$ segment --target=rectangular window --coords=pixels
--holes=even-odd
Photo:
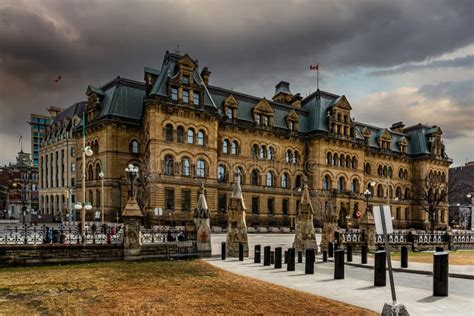
[[[408,219],[409,208],[405,208],[405,212],[404,217],[405,220],[409,220]]]
[[[267,204],[268,212],[269,215],[273,215],[274,213],[274,198],[268,198]]]
[[[264,117],[264,124],[265,126],[269,126],[269,118],[266,114]]]
[[[252,213],[254,214],[258,214],[259,212],[259,197],[252,197]]]
[[[170,188],[166,188],[165,191],[165,206],[167,210],[173,210],[174,208],[174,189]]]
[[[257,114],[257,124],[260,125],[262,124],[262,119],[260,114]]]
[[[219,194],[218,197],[218,211],[221,212],[225,212],[227,208],[227,198],[225,193],[223,194]]]
[[[178,89],[176,88],[172,88],[171,91],[171,97],[172,101],[177,101],[178,99]]]
[[[200,105],[200,95],[196,90],[193,94],[193,101],[194,105]]]
[[[227,107],[226,111],[226,115],[228,119],[233,119],[233,109],[229,107]]]
[[[188,103],[189,101],[189,91],[187,90],[183,90],[183,101],[184,103]]]
[[[75,163],[71,163],[71,172],[75,172],[76,170],[76,164]]]
[[[188,85],[190,81],[190,77],[187,75],[183,75],[182,78],[182,83]]]
[[[402,208],[398,207],[396,209],[396,219],[399,220],[401,219],[401,209]]]
[[[191,191],[189,190],[182,190],[182,207],[182,211],[189,211],[191,208],[190,202],[191,198]]]
[[[71,187],[75,187],[75,178],[71,178]]]
[[[71,202],[73,205],[76,201],[75,202],[76,198],[75,200],[75,195],[71,195]]]
[[[75,157],[76,155],[76,148],[75,147],[71,147],[70,152],[71,157]]]
[[[283,199],[282,202],[282,211],[283,215],[288,215],[289,209],[289,200],[287,199]]]

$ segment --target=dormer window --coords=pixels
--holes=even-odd
[[[229,107],[226,109],[226,115],[228,119],[233,119],[233,109]]]
[[[258,125],[261,125],[262,121],[262,116],[259,114],[257,114],[257,120],[256,120]]]
[[[183,90],[183,103],[189,103],[189,90]]]
[[[200,94],[197,92],[196,91],[193,95],[193,101],[194,105],[200,105]]]
[[[171,97],[172,101],[178,101],[178,89],[176,88],[172,88],[171,91]]]
[[[182,78],[182,83],[186,85],[189,85],[190,80],[188,75],[183,75]]]
[[[263,116],[264,122],[264,126],[268,127],[269,125],[269,117],[266,115]]]
[[[291,121],[289,124],[289,127],[291,131],[294,131],[294,122]]]

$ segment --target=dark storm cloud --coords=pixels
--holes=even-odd
[[[431,84],[422,86],[419,90],[419,93],[428,98],[433,99],[447,99],[451,100],[459,107],[464,107],[466,110],[471,109],[471,113],[474,106],[474,79],[468,79],[470,80],[456,81],[443,82],[436,84]],[[471,117],[471,123],[474,123],[474,117]]]
[[[349,72],[362,67],[396,67],[407,63],[420,62],[473,43],[472,1],[425,0],[417,1],[353,1],[174,1],[148,2],[126,1],[91,1],[46,1],[42,3],[26,1],[12,1],[0,6],[0,106],[5,114],[0,119],[0,135],[17,135],[28,128],[20,125],[30,112],[42,112],[46,106],[59,104],[59,92],[52,80],[62,74],[63,106],[83,99],[87,85],[103,83],[118,75],[142,81],[144,66],[160,67],[164,51],[174,49],[179,42],[182,51],[199,60],[201,66],[208,65],[212,73],[210,83],[261,95],[271,95],[275,82],[288,79],[296,89],[295,84],[306,85],[302,79],[310,63],[320,62],[324,72]]]

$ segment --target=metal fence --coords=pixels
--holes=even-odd
[[[167,243],[168,242],[182,242],[191,240],[195,240],[194,235],[187,232],[183,229],[179,229],[168,227],[156,227],[148,229],[141,227],[141,243],[144,244]]]

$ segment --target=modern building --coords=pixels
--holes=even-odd
[[[449,223],[454,226],[459,225],[468,228],[472,227],[473,206],[474,192],[474,161],[471,161],[462,166],[454,167],[449,169],[450,188],[449,203]]]
[[[55,115],[39,147],[39,179],[40,189],[39,194],[41,215],[45,220],[64,221],[77,219],[73,206],[75,202],[76,174],[76,140],[73,136],[73,129],[81,125],[82,115],[84,110],[85,102],[79,102],[72,105],[60,113]]]
[[[438,126],[418,125],[406,127],[400,122],[384,128],[353,120],[351,104],[345,96],[318,90],[305,97],[291,91],[289,82],[279,82],[271,99],[250,95],[211,85],[209,79],[211,73],[207,67],[200,69],[197,61],[189,56],[166,52],[161,69],[144,68],[144,83],[118,77],[105,85],[87,87],[86,122],[87,142],[95,153],[84,162],[78,157],[78,165],[85,163],[87,172],[87,200],[96,208],[87,214],[90,220],[104,198],[107,220],[114,220],[124,207],[129,194],[124,170],[128,164],[139,165],[141,186],[139,201],[145,212],[162,207],[166,216],[162,220],[181,222],[192,218],[192,209],[196,207],[200,185],[204,181],[212,225],[224,225],[236,169],[240,170],[243,195],[247,209],[247,225],[293,225],[301,193],[303,178],[308,177],[313,203],[317,211],[322,212],[328,205],[332,205],[337,214],[339,227],[357,227],[360,216],[366,209],[365,189],[369,189],[371,193],[369,204],[391,203],[396,228],[426,227],[427,216],[414,201],[412,192],[416,181],[434,174],[447,182],[448,168],[451,162],[444,150],[441,130]],[[447,226],[447,206],[445,202],[436,216],[440,228]],[[104,186],[106,191],[102,194],[98,175],[101,170],[105,175]],[[80,180],[81,168],[76,168],[76,178]],[[76,130],[76,139],[81,138],[81,132]],[[78,142],[76,151],[82,150]]]

